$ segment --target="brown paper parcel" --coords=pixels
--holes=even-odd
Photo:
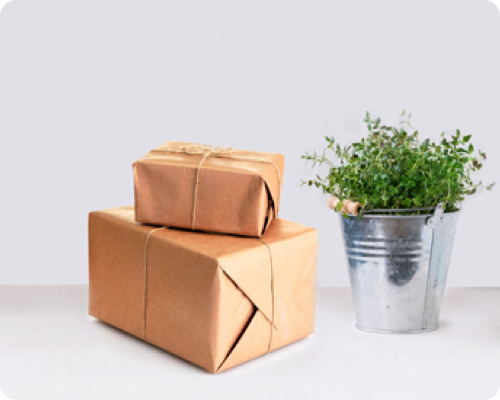
[[[135,221],[149,224],[170,226],[196,230],[256,237],[261,237],[276,216],[279,208],[281,186],[284,167],[284,158],[282,154],[256,152],[228,149],[227,153],[214,151],[206,157],[204,152],[209,146],[194,145],[189,143],[170,141],[147,154],[133,164],[135,192]],[[201,147],[198,152],[184,149],[197,146]]]
[[[89,314],[105,322],[151,343],[214,373],[225,370],[312,334],[314,330],[317,245],[317,233],[315,229],[280,219],[276,220],[266,234],[265,241],[261,239],[212,234],[142,225],[134,222],[133,206],[93,212],[89,216]]]

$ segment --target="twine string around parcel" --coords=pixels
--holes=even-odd
[[[181,146],[177,149],[163,148],[150,150],[151,152],[160,153],[176,153],[190,155],[202,155],[202,157],[198,163],[196,169],[193,202],[191,221],[191,229],[195,230],[196,207],[198,196],[199,178],[200,170],[202,165],[208,157],[222,157],[239,160],[268,163],[272,165],[276,171],[278,182],[278,200],[275,204],[275,209],[280,202],[281,192],[281,179],[278,167],[272,161],[249,157],[234,156],[235,151],[231,148],[225,148],[218,146],[212,147],[212,146],[196,144],[190,144],[192,145]],[[277,217],[277,208],[274,211],[274,216]]]
[[[143,298],[143,336],[144,340],[147,340],[146,333],[146,323],[147,301],[147,276],[148,268],[147,270],[148,260],[148,250],[150,238],[153,233],[160,230],[165,227],[160,227],[151,230],[148,232],[145,243],[144,264],[144,275]]]

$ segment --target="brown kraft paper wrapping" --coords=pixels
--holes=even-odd
[[[135,221],[150,224],[177,227],[196,230],[256,237],[262,237],[278,212],[284,167],[284,157],[280,154],[236,150],[221,154],[214,153],[204,157],[203,153],[187,154],[181,150],[186,147],[199,146],[188,143],[170,141],[147,154],[133,164],[135,193]]]
[[[265,240],[204,233],[142,225],[134,222],[133,206],[89,213],[89,314],[105,322],[151,343],[214,373],[220,372],[312,334],[314,330],[317,245],[317,233],[315,229],[280,219],[275,220],[266,235]]]

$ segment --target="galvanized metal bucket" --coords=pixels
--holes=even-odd
[[[340,214],[341,225],[344,239],[356,317],[356,327],[364,331],[394,333],[410,333],[432,331],[438,329],[440,309],[445,287],[455,231],[459,212],[443,213],[440,205],[433,214],[419,215],[372,215],[366,214],[359,220],[353,216],[346,217]]]

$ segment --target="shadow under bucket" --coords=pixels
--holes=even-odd
[[[395,215],[365,215],[359,220],[353,216],[346,217],[340,214],[340,221],[344,240],[356,318],[356,327],[365,331],[385,333],[413,333],[431,331],[438,329],[440,309],[445,287],[459,211],[439,215],[437,211],[434,216],[430,214],[405,216]]]

